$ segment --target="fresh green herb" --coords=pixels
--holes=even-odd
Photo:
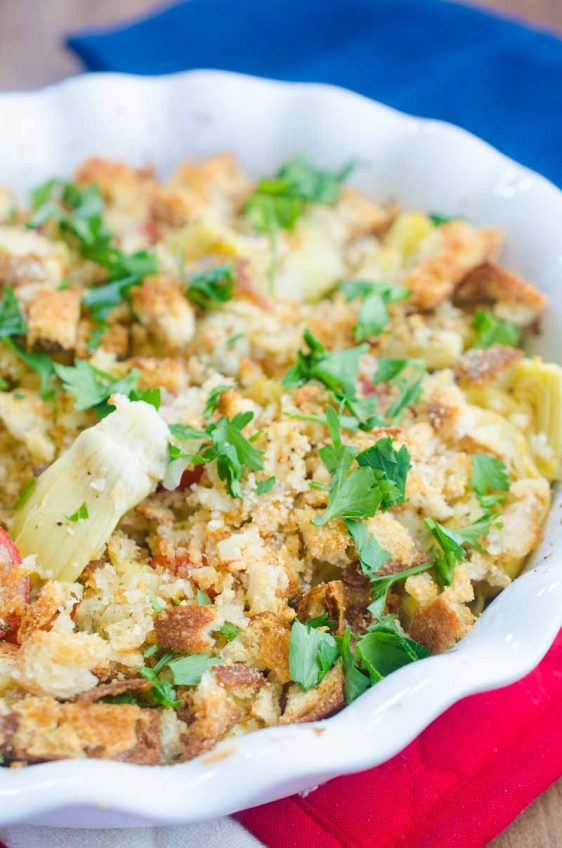
[[[128,692],[118,694],[106,696],[100,700],[104,703],[113,704],[127,704],[138,705],[138,701],[133,694]]]
[[[13,394],[14,398],[18,400],[22,400],[25,399],[25,394],[20,390],[15,390]]]
[[[477,309],[474,315],[472,325],[476,335],[474,347],[485,348],[498,344],[516,347],[518,345],[520,337],[520,328],[509,322],[497,318],[487,310]]]
[[[194,303],[204,309],[208,309],[228,301],[232,298],[235,281],[235,277],[232,264],[225,264],[207,270],[194,276],[187,281],[187,295]]]
[[[335,621],[328,619],[328,614],[325,612],[320,615],[309,619],[305,622],[307,627],[318,628],[328,627],[329,629],[333,629],[335,625]]]
[[[81,520],[85,520],[89,518],[89,514],[88,509],[86,502],[83,502],[75,512],[70,515],[65,517],[70,523],[75,523]]]
[[[444,526],[430,518],[424,519],[424,523],[436,542],[433,552],[433,563],[438,580],[443,587],[451,584],[457,562],[466,560],[466,554],[464,545],[468,545],[478,547],[478,539],[489,531],[492,519],[491,515],[485,514],[474,523],[463,528],[453,530]]]
[[[32,352],[28,352],[19,347],[12,339],[5,339],[5,344],[30,368],[38,374],[40,383],[39,393],[42,400],[48,400],[53,396],[52,383],[52,379],[54,375],[54,365],[52,359],[45,353],[40,351]]]
[[[140,675],[153,682],[153,684],[150,691],[155,703],[160,706],[172,708],[176,708],[183,705],[183,701],[176,699],[176,694],[172,685],[166,680],[159,677],[160,672],[170,664],[174,658],[174,654],[166,651],[153,667],[145,666],[138,669]],[[145,657],[151,656],[159,650],[158,646],[153,646],[144,653]]]
[[[384,418],[390,424],[395,424],[399,422],[408,406],[417,401],[420,397],[423,378],[425,371],[425,361],[418,359],[381,359],[374,377],[374,383],[389,382],[396,388],[397,394],[386,411]]]
[[[424,646],[406,637],[398,630],[394,621],[386,620],[370,628],[370,632],[357,641],[355,649],[361,664],[368,673],[371,683],[375,683],[403,666],[428,656],[429,652]]]
[[[211,605],[212,601],[208,594],[201,590],[197,590],[197,605],[202,606]]]
[[[356,458],[359,466],[367,466],[374,469],[376,478],[380,483],[382,491],[381,507],[386,510],[405,501],[406,478],[411,465],[409,452],[406,446],[402,445],[398,451],[394,449],[391,437],[385,437],[380,439],[371,447],[357,454]]]
[[[3,290],[3,296],[0,302],[0,338],[4,339],[25,334],[27,330],[27,326],[22,314],[13,288],[9,286],[5,286]]]
[[[165,679],[160,679],[155,681],[151,690],[152,695],[157,705],[168,708],[176,709],[182,706],[184,702],[180,699],[176,699],[176,692],[172,685]]]
[[[161,392],[160,388],[149,388],[144,390],[138,389],[133,389],[130,391],[128,396],[131,401],[143,401],[153,406],[158,410],[161,404]]]
[[[37,482],[36,478],[32,478],[24,487],[21,492],[18,498],[12,507],[13,510],[17,510],[21,508],[25,503],[28,499],[31,493],[35,487]]]
[[[62,234],[66,235],[84,257],[103,266],[107,272],[107,282],[90,289],[81,301],[89,311],[97,326],[89,342],[90,350],[97,346],[103,333],[107,327],[107,318],[110,311],[124,300],[128,300],[131,287],[140,285],[144,277],[157,271],[158,266],[155,255],[145,250],[128,255],[112,245],[113,232],[103,223],[102,214],[104,205],[102,196],[96,184],[83,187],[57,180],[50,180],[31,193],[34,213],[28,225],[33,228],[43,226],[49,219],[56,222]]]
[[[77,360],[74,366],[67,366],[55,363],[54,370],[63,383],[65,390],[74,395],[75,399],[75,409],[82,410],[93,408],[101,419],[114,409],[107,401],[112,394],[123,394],[127,396],[136,391],[139,372],[135,370],[130,371],[124,378],[117,378],[100,370],[83,360]]]
[[[298,351],[296,364],[285,375],[281,383],[287,388],[295,388],[314,378],[324,384],[332,393],[335,399],[348,410],[357,421],[360,429],[371,429],[375,425],[383,423],[375,415],[375,397],[357,398],[357,375],[360,357],[367,351],[368,345],[363,345],[338,351],[328,352],[324,346],[310,331],[306,329],[304,338],[308,351]]]
[[[232,420],[225,417],[211,423],[203,432],[184,425],[170,425],[171,434],[182,440],[204,440],[197,453],[193,455],[182,453],[175,445],[170,445],[170,460],[178,462],[177,472],[182,472],[191,463],[199,464],[216,461],[219,479],[226,481],[228,490],[232,497],[242,497],[241,480],[245,467],[254,470],[263,470],[262,451],[253,447],[250,440],[246,439],[242,432],[244,428],[253,418],[253,412],[237,413]]]
[[[373,599],[368,608],[374,618],[379,620],[383,617],[386,605],[389,589],[396,582],[404,580],[413,575],[426,571],[433,566],[433,562],[429,561],[403,570],[395,573],[386,575],[369,574]]]
[[[325,676],[335,663],[339,655],[339,650],[335,638],[330,634],[316,628],[306,626],[297,619],[292,623],[289,651],[289,668],[292,679],[304,693],[317,685]]]
[[[150,590],[148,595],[150,604],[154,612],[159,613],[163,611],[163,607],[158,598],[153,590]]]
[[[386,282],[372,282],[361,280],[355,280],[341,284],[340,287],[349,302],[360,297],[363,301],[359,310],[354,331],[356,340],[360,342],[381,334],[390,321],[390,315],[388,311],[388,304],[406,299],[410,293],[406,288]]]
[[[233,641],[242,631],[242,629],[236,625],[229,621],[225,621],[219,630],[219,633],[229,642]]]
[[[503,462],[488,454],[480,453],[472,456],[472,471],[471,486],[475,492],[481,505],[485,512],[496,507],[505,500],[505,494],[509,489],[509,478],[506,466]]]
[[[275,484],[276,480],[277,479],[273,476],[257,483],[256,487],[256,491],[258,495],[262,495],[267,493],[271,491]]]
[[[451,221],[456,219],[451,216],[447,216],[437,213],[429,213],[428,217],[434,225],[434,226],[438,227],[450,222]]]
[[[239,332],[229,337],[226,341],[226,347],[230,347],[234,346],[237,341],[245,337],[243,332]]]
[[[68,278],[64,276],[61,280],[61,281],[57,287],[57,290],[60,291],[68,290],[70,287],[70,282]]]
[[[158,652],[160,649],[158,645],[152,645],[142,653],[144,658],[148,658]]]
[[[339,639],[339,643],[342,661],[342,666],[344,674],[344,690],[346,703],[349,704],[366,691],[371,686],[371,682],[368,676],[363,673],[359,667],[351,643],[351,629],[348,627],[343,637]]]
[[[9,388],[9,384],[4,378],[0,377],[0,391],[5,391]]]
[[[207,420],[210,418],[217,408],[221,397],[223,393],[232,388],[232,385],[228,384],[223,384],[212,389],[208,396],[203,413],[203,417]]]
[[[199,684],[204,673],[215,665],[222,664],[223,660],[217,657],[212,657],[207,653],[200,653],[174,659],[167,664],[172,674],[173,681],[175,685],[188,686],[194,686]]]

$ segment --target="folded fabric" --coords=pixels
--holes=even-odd
[[[449,709],[400,754],[382,766],[360,774],[336,779],[304,797],[296,796],[238,814],[237,819],[270,848],[457,848],[483,848],[533,800],[562,774],[562,632],[542,663],[524,679],[504,689],[467,698]]]
[[[101,30],[70,37],[67,44],[80,56],[89,70],[158,74],[193,68],[217,68],[287,80],[326,82],[345,86],[410,113],[452,121],[476,133],[519,161],[562,183],[562,42],[555,37],[467,7],[438,0],[246,0],[189,0],[131,25],[113,30]]]

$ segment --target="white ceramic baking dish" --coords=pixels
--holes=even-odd
[[[0,182],[22,191],[54,175],[67,175],[82,158],[94,154],[155,166],[164,175],[185,157],[200,157],[226,149],[233,150],[253,175],[268,174],[295,151],[305,153],[317,166],[338,167],[352,158],[360,163],[351,180],[376,199],[395,199],[408,206],[448,214],[459,213],[480,224],[501,224],[507,233],[506,264],[536,282],[551,298],[542,334],[534,344],[538,353],[561,363],[562,313],[562,194],[546,180],[522,168],[467,132],[443,123],[412,118],[350,92],[324,85],[280,83],[220,72],[198,71],[166,77],[146,78],[112,74],[84,76],[36,93],[0,94]],[[542,545],[524,574],[495,600],[463,642],[451,652],[407,666],[374,687],[336,717],[313,724],[273,728],[221,743],[212,754],[176,767],[152,768],[102,761],[64,761],[15,770],[0,769],[0,824],[19,822],[94,827],[185,823],[225,814],[309,788],[336,775],[368,768],[391,758],[450,705],[469,694],[500,687],[525,675],[541,660],[562,624],[561,498],[557,496]]]

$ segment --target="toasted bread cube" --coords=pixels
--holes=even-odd
[[[28,331],[27,338],[29,347],[36,346],[48,351],[71,350],[76,349],[78,338],[78,326],[80,315],[80,292],[71,289],[61,290],[55,290],[48,288],[41,288],[35,292],[28,306]]]

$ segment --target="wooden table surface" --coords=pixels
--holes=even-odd
[[[87,26],[100,25],[137,16],[162,5],[152,0],[43,0],[0,0],[0,90],[31,89],[76,73],[81,69],[72,55],[61,46],[62,35]],[[490,848],[562,848],[562,781],[552,787],[529,808],[502,834],[493,842]],[[540,26],[562,32],[562,0],[472,0],[472,4],[501,11],[511,16],[532,21]],[[452,846],[435,846],[435,848],[452,848]]]

